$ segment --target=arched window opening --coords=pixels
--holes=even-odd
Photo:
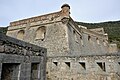
[[[19,32],[18,30],[17,39],[22,40],[23,40],[24,36],[24,32],[25,34],[24,30],[20,30]]]
[[[35,39],[38,40],[42,40],[43,41],[45,37],[46,30],[44,26],[43,27],[39,27],[36,31],[36,35]]]

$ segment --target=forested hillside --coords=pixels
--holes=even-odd
[[[103,27],[104,28],[106,33],[108,33],[109,39],[109,41],[113,43],[117,43],[119,48],[120,48],[120,21],[109,21],[109,22],[95,23],[89,23],[77,22],[77,24],[84,26],[85,26],[90,29],[92,28],[96,28]]]
[[[7,27],[0,27],[0,33],[2,33],[6,34],[7,30]]]

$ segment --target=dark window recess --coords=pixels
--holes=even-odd
[[[88,36],[88,40],[92,39],[91,38],[91,36]]]
[[[52,62],[56,65],[54,66],[58,66],[58,62]]]
[[[65,63],[70,69],[70,62],[65,62]]]
[[[80,39],[82,39],[82,36],[80,36]]]
[[[79,64],[80,64],[82,68],[86,70],[86,66],[85,62],[79,62]]]
[[[76,33],[74,29],[73,32],[74,35]]]
[[[91,36],[88,36],[88,41],[91,40]]]
[[[120,65],[120,62],[117,63]]]
[[[31,66],[31,80],[38,80],[38,72],[39,68],[38,70],[39,66],[39,63],[32,63]]]
[[[2,66],[2,71],[1,80],[14,80],[12,79],[17,80],[18,77],[19,67],[20,64],[16,63],[3,63]]]
[[[102,69],[100,70],[106,71],[105,66],[105,62],[97,62],[98,66]]]

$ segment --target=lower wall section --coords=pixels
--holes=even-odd
[[[45,80],[46,76],[45,75],[46,70],[45,65],[46,64],[44,60],[43,56],[24,56],[18,55],[8,54],[0,53],[0,80]]]
[[[49,57],[47,61],[47,80],[120,80],[120,56],[82,56],[78,57]]]

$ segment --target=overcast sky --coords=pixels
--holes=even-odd
[[[92,21],[92,23],[108,21],[113,21],[120,20],[120,0],[0,0],[0,26],[8,26],[10,22],[14,21],[31,17],[41,15],[48,13],[55,12],[61,10],[61,5],[65,3],[69,4],[71,7],[71,17],[76,21],[91,23]]]

